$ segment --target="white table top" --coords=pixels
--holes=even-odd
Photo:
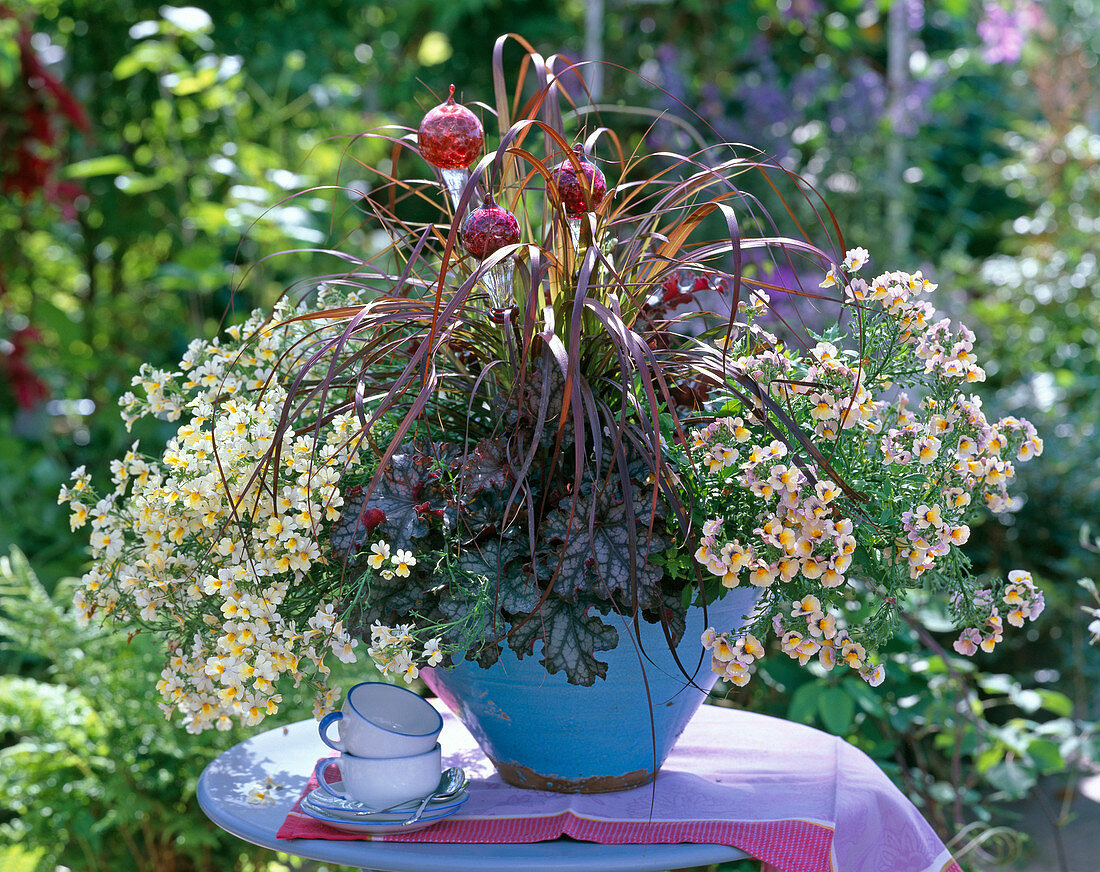
[[[198,783],[198,799],[203,810],[215,824],[248,842],[305,858],[390,872],[559,872],[563,869],[594,872],[649,872],[725,862],[749,856],[730,846],[687,844],[663,845],[608,845],[564,839],[522,844],[484,844],[412,843],[302,839],[276,840],[276,833],[305,786],[317,759],[330,752],[318,737],[316,721],[308,720],[260,733],[223,753],[204,770]],[[265,783],[267,777],[283,787],[270,791],[273,800],[267,803],[249,802],[249,791]]]

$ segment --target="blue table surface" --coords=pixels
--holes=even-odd
[[[305,858],[388,872],[559,872],[564,869],[598,872],[651,872],[731,861],[749,856],[734,847],[715,845],[604,845],[567,839],[523,844],[486,844],[412,843],[294,839],[276,840],[276,833],[304,787],[318,758],[329,752],[318,737],[316,721],[307,720],[263,732],[229,749],[206,767],[199,779],[198,797],[201,808],[213,822],[226,831],[253,844]],[[279,787],[268,791],[273,800],[263,803],[249,801],[249,792],[269,778]]]

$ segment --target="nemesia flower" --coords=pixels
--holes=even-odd
[[[850,272],[858,272],[865,264],[869,257],[869,252],[864,248],[858,247],[847,251],[843,263],[844,268]]]
[[[1085,609],[1094,620],[1089,623],[1087,628],[1092,637],[1090,641],[1094,644],[1100,642],[1100,608],[1091,609]]]
[[[408,577],[410,573],[410,567],[415,566],[417,561],[413,554],[407,550],[399,549],[396,554],[391,557],[391,562],[396,568],[393,570],[394,574],[400,577]]]
[[[808,595],[796,604],[792,610],[792,616],[813,615],[821,612],[821,602],[815,595]]]
[[[443,655],[440,645],[441,640],[438,638],[434,638],[425,643],[422,655],[426,663],[430,666],[436,666],[441,662]]]
[[[371,547],[371,554],[368,558],[368,565],[374,569],[380,569],[385,563],[391,559],[390,546],[387,542],[383,541],[375,542]]]

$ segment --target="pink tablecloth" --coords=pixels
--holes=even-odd
[[[519,789],[504,784],[464,727],[444,709],[444,765],[463,766],[471,779],[470,798],[456,815],[420,832],[380,837],[388,841],[473,843],[543,841],[565,836],[593,842],[649,844],[687,842],[732,845],[784,872],[961,872],[945,847],[914,807],[867,756],[842,740],[809,728],[760,715],[705,705],[688,727],[652,785],[612,794],[569,795]],[[278,838],[362,839],[368,837],[340,832],[300,813],[297,802],[278,831]],[[317,785],[311,778],[307,792]]]

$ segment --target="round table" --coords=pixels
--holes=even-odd
[[[318,758],[329,752],[318,737],[316,721],[308,720],[260,733],[226,751],[207,766],[198,782],[198,800],[204,812],[217,826],[250,843],[305,858],[389,872],[560,872],[564,868],[594,872],[648,872],[724,862],[749,857],[744,852],[730,846],[689,844],[661,845],[609,845],[565,839],[521,844],[480,844],[412,843],[300,839],[276,840],[276,832],[303,790]],[[270,799],[264,803],[249,799],[249,792],[269,778],[279,787],[269,790]]]

